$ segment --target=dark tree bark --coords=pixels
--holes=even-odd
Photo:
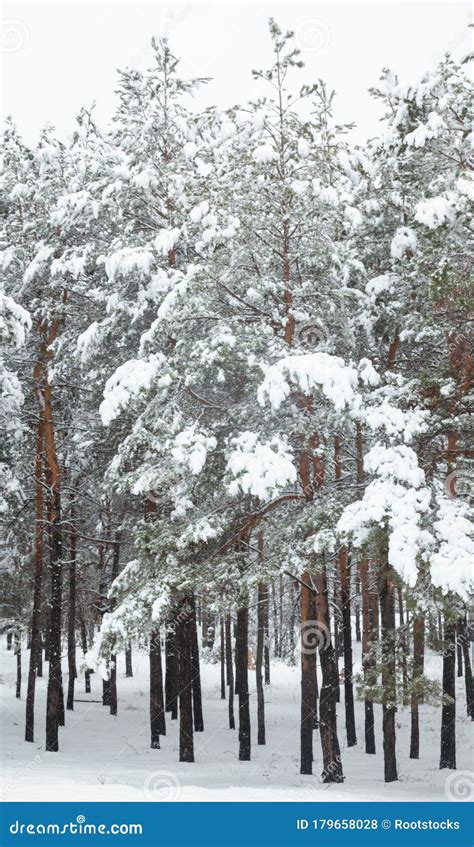
[[[129,678],[133,677],[132,656],[132,646],[131,642],[128,642],[125,652],[125,676]]]
[[[402,676],[403,704],[405,706],[409,705],[410,701],[409,695],[408,674],[408,666],[407,662],[408,650],[408,643],[407,634],[405,628],[405,619],[403,601],[402,588],[398,586],[397,590],[399,613],[399,625],[401,636],[401,654]]]
[[[158,627],[151,633],[149,651],[150,683],[150,717],[151,749],[160,749],[160,735],[166,735],[165,712],[164,706],[163,691],[161,648],[160,632]]]
[[[115,653],[111,655],[110,662],[109,692],[110,714],[116,717],[118,709],[117,680],[117,657]],[[120,556],[121,534],[120,526],[115,532],[112,557],[112,567],[111,578],[112,584],[118,577],[120,569]]]
[[[263,583],[259,583],[258,588],[257,613],[257,639],[256,662],[256,680],[257,702],[257,745],[265,745],[266,741],[265,734],[265,705],[263,685],[263,677],[264,645],[265,634],[264,621],[264,587]],[[263,533],[262,535],[262,544],[263,542]]]
[[[77,543],[75,504],[73,500],[71,505],[70,514],[69,560],[69,599],[68,622],[68,687],[66,708],[69,710],[74,710],[74,696],[75,680],[77,676],[76,655],[76,565]]]
[[[228,698],[229,729],[235,729],[234,706],[234,679],[233,666],[232,643],[232,629],[230,613],[226,613],[225,621],[226,660],[226,666],[227,684],[229,689]]]
[[[21,699],[22,668],[22,659],[21,638],[21,634],[19,630],[16,630],[15,634],[14,645],[14,650],[16,658],[16,698]]]
[[[85,656],[88,650],[87,635],[87,631],[83,614],[81,614],[80,625],[81,635],[81,639],[82,651]],[[90,670],[86,668],[85,673],[85,693],[91,693],[90,674]]]
[[[25,726],[25,741],[34,742],[34,713],[36,677],[42,675],[42,640],[40,626],[43,573],[43,532],[44,510],[43,483],[43,459],[44,419],[41,413],[38,421],[35,461],[35,528],[34,551],[34,574],[33,605],[31,631],[31,644],[27,688]],[[38,391],[41,367],[39,363],[35,368],[35,382]]]
[[[193,617],[187,612],[187,608],[190,603],[190,598],[186,597],[181,604],[176,632],[178,663],[179,711],[180,722],[179,743],[179,762],[194,762],[193,721],[192,694],[193,681],[192,648],[192,641]]]
[[[382,637],[382,677],[383,699],[383,739],[384,761],[384,776],[385,782],[397,781],[396,742],[395,721],[396,709],[396,667],[395,644],[395,614],[392,575],[392,570],[386,558],[380,568],[379,585]]]
[[[316,701],[316,687],[315,660],[318,638],[318,633],[314,616],[313,593],[310,587],[311,579],[309,572],[305,571],[303,575],[300,598],[301,642],[301,711],[300,734],[300,774],[312,775],[313,759],[313,738],[314,716]]]
[[[457,677],[463,677],[463,657],[462,640],[463,624],[462,620],[458,621],[456,630],[457,662]]]
[[[220,618],[220,677],[221,697],[222,701],[226,699],[226,675],[225,652],[225,643],[224,620],[223,615]]]
[[[410,758],[417,759],[419,758],[420,735],[419,730],[419,713],[420,695],[418,690],[424,667],[424,642],[425,632],[424,617],[416,614],[413,621],[413,663],[411,701],[411,726],[410,749]]]
[[[462,623],[462,634],[460,639],[462,644],[464,663],[464,670],[466,697],[467,716],[474,720],[474,691],[472,669],[469,650],[470,642],[470,629],[465,618]]]
[[[251,757],[250,710],[249,705],[248,668],[248,608],[240,608],[237,613],[236,661],[237,667],[237,681],[239,705],[239,761],[249,761]]]
[[[453,621],[445,619],[444,633],[443,672],[443,695],[446,699],[442,706],[440,765],[440,769],[447,768],[456,769],[456,729],[455,725],[456,713],[455,689],[456,667],[456,627]]]
[[[324,562],[315,577],[316,595],[316,616],[319,633],[319,652],[322,674],[322,683],[320,693],[320,733],[323,757],[323,765],[322,778],[324,783],[341,783],[344,779],[337,729],[336,694],[338,683],[335,656],[330,635],[330,622],[327,579],[326,567]]]
[[[270,640],[269,621],[270,611],[269,588],[267,583],[263,583],[262,590],[263,594],[262,598],[263,602],[264,634],[264,681],[266,685],[270,684],[271,679],[270,664]]]
[[[176,625],[172,622],[166,627],[165,650],[165,708],[166,712],[170,712],[172,720],[176,720],[178,716],[178,703],[177,699],[178,683],[177,675],[178,673],[178,664],[176,652]]]
[[[203,732],[204,728],[202,698],[200,668],[199,647],[196,616],[195,599],[194,595],[190,595],[189,600],[189,605],[187,613],[191,618],[190,622],[191,632],[191,652],[192,674],[192,688],[194,727],[194,732]]]
[[[362,623],[363,627],[362,638],[362,657],[364,680],[366,687],[376,681],[373,679],[374,671],[374,663],[370,654],[372,643],[373,619],[373,612],[369,588],[369,560],[364,557],[360,562],[359,568],[362,593]],[[364,700],[364,718],[365,752],[369,754],[376,754],[374,723],[374,708],[372,699],[365,695]]]

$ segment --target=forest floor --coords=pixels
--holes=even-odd
[[[91,675],[92,693],[85,695],[82,675],[77,682],[74,712],[66,712],[66,726],[60,730],[60,753],[48,753],[44,751],[46,676],[37,681],[35,744],[24,743],[24,717],[28,653],[24,650],[22,700],[15,699],[15,656],[3,647],[0,651],[0,690],[2,766],[2,792],[4,800],[135,801],[153,800],[212,801],[430,801],[451,799],[445,783],[454,772],[438,769],[441,713],[440,706],[420,706],[420,760],[409,760],[409,708],[400,708],[397,713],[397,751],[400,781],[384,785],[381,733],[381,706],[375,706],[377,755],[367,757],[363,748],[363,703],[356,702],[358,745],[347,750],[344,737],[343,702],[338,705],[338,721],[345,779],[344,785],[322,785],[319,776],[322,768],[319,732],[315,731],[315,776],[299,776],[299,732],[300,686],[298,668],[272,662],[272,683],[265,687],[267,745],[256,745],[256,714],[255,673],[251,672],[252,762],[238,762],[238,733],[228,729],[227,702],[220,699],[219,665],[202,663],[203,700],[205,732],[195,734],[195,764],[178,764],[178,721],[167,720],[167,734],[159,751],[149,748],[148,684],[148,656],[134,649],[134,677],[125,679],[123,654],[118,659],[118,715],[114,719],[100,702],[102,684],[98,674]],[[465,715],[464,678],[457,678],[457,754],[459,771],[472,771],[472,724]],[[440,656],[427,656],[426,672],[437,679],[441,672]],[[64,679],[67,688],[67,668],[64,662]]]

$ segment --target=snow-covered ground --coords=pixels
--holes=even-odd
[[[345,780],[344,785],[324,785],[320,783],[321,759],[319,732],[315,732],[315,776],[299,776],[299,669],[272,663],[272,684],[265,689],[267,746],[256,745],[254,673],[250,672],[252,687],[252,762],[238,762],[237,732],[227,729],[227,701],[220,700],[219,669],[216,665],[202,665],[205,731],[195,735],[195,764],[178,764],[178,722],[167,720],[167,734],[159,751],[149,749],[148,698],[148,660],[145,653],[134,650],[134,678],[124,677],[124,656],[119,656],[119,715],[114,719],[100,702],[101,682],[98,674],[92,675],[92,693],[85,696],[82,676],[77,681],[75,711],[66,713],[66,725],[60,732],[60,753],[45,753],[44,746],[46,677],[37,681],[36,743],[24,743],[24,682],[21,701],[15,700],[15,656],[1,647],[2,675],[0,679],[2,768],[2,784],[4,800],[125,801],[164,800],[330,801],[353,800],[407,801],[456,799],[456,785],[472,784],[472,726],[465,716],[464,679],[458,679],[458,772],[438,770],[440,723],[440,707],[421,706],[421,755],[418,761],[409,760],[409,710],[400,708],[397,715],[397,743],[399,782],[384,785],[381,734],[381,707],[376,705],[377,756],[366,756],[363,750],[363,705],[357,702],[358,746],[345,749],[342,702],[338,709]],[[434,676],[440,676],[441,659],[435,656],[428,658],[427,671]],[[28,653],[24,652],[24,681],[26,678]]]

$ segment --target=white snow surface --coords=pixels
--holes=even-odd
[[[299,669],[272,661],[272,683],[265,687],[267,742],[265,746],[256,745],[255,673],[251,673],[252,762],[239,762],[237,731],[228,730],[227,701],[220,700],[219,665],[202,664],[203,701],[205,732],[195,734],[195,764],[178,764],[178,723],[167,719],[167,736],[161,739],[161,750],[149,749],[148,654],[133,648],[134,678],[124,678],[125,656],[118,654],[118,715],[114,719],[100,702],[102,682],[98,673],[91,676],[92,693],[85,695],[83,675],[77,679],[74,712],[66,712],[66,726],[60,730],[60,753],[44,752],[44,721],[47,674],[37,682],[35,743],[24,743],[24,699],[14,699],[15,657],[2,646],[0,688],[3,799],[10,801],[174,801],[311,801],[325,803],[333,801],[446,801],[445,786],[454,771],[439,769],[440,707],[420,705],[420,760],[409,759],[409,709],[400,707],[397,713],[397,752],[400,780],[386,785],[383,780],[383,761],[381,731],[381,705],[375,705],[377,754],[369,757],[363,750],[363,703],[356,701],[357,745],[347,750],[343,726],[344,703],[338,704],[339,732],[345,778],[343,785],[322,785],[320,778],[322,763],[319,732],[314,733],[315,764],[313,777],[299,775],[299,716],[300,706]],[[464,679],[456,679],[458,704],[457,735],[458,770],[464,772],[472,770],[471,756],[472,724],[465,716]],[[441,658],[427,653],[426,672],[438,680],[441,675]],[[360,667],[360,644],[355,645],[356,668]],[[64,660],[64,682],[67,687],[67,664]],[[23,659],[25,667],[29,652],[24,651]]]

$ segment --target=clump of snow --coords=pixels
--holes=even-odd
[[[357,371],[352,365],[347,366],[342,358],[322,352],[315,353],[285,357],[275,364],[264,368],[265,378],[258,390],[258,402],[263,406],[267,399],[274,409],[278,409],[291,392],[293,386],[297,387],[306,394],[318,388],[332,402],[336,409],[341,410],[355,402],[358,379]]]
[[[278,159],[278,152],[268,144],[263,144],[256,148],[253,152],[252,156],[255,161],[260,164],[268,163],[274,161]]]
[[[234,477],[228,486],[229,493],[235,497],[241,492],[255,495],[263,500],[272,496],[283,487],[296,481],[297,476],[291,448],[286,441],[277,437],[265,442],[259,442],[257,433],[246,431],[232,441],[233,448],[227,463],[227,470]]]
[[[166,358],[161,354],[151,354],[148,359],[130,360],[117,368],[115,372],[107,381],[104,391],[104,399],[100,405],[99,410],[103,425],[107,425],[118,416],[121,411],[126,408],[132,397],[137,395],[140,391],[149,389],[159,369],[166,364]]]
[[[417,246],[417,240],[416,235],[412,229],[403,226],[398,228],[392,240],[390,250],[392,258],[401,260],[415,253]]]
[[[418,202],[415,208],[415,220],[431,229],[434,229],[448,222],[454,221],[454,212],[453,203],[448,199],[442,196],[438,196]]]
[[[206,462],[208,452],[214,450],[217,445],[216,439],[200,431],[194,425],[186,428],[180,432],[175,436],[171,450],[171,455],[177,464],[187,466],[193,475],[198,475],[202,470]]]

